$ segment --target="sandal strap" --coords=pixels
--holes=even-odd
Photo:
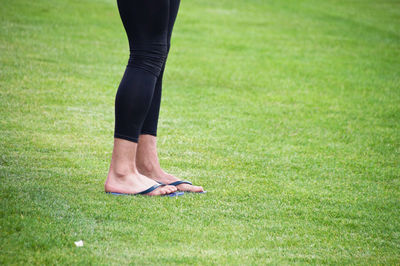
[[[176,181],[169,184],[168,185],[176,186],[182,184],[187,184],[191,185],[193,184],[189,181],[185,180],[178,180],[180,181]]]
[[[137,194],[141,194],[141,195],[149,193],[153,191],[159,187],[161,186],[165,186],[165,184],[156,184],[151,187],[145,190],[138,193],[134,193]]]

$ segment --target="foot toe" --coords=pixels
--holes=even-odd
[[[163,187],[160,187],[149,193],[146,195],[155,196],[168,194],[170,193],[168,189],[166,187],[162,186]]]
[[[181,184],[177,186],[178,190],[180,191],[197,192],[202,192],[204,191],[202,187],[201,186],[197,186],[186,184]]]
[[[200,186],[193,186],[196,193],[197,192],[202,192],[205,190]]]
[[[168,185],[167,187],[171,193],[177,191],[178,189],[174,186]]]

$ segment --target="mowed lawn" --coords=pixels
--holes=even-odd
[[[115,94],[128,59],[128,43],[114,0],[13,0],[1,2],[0,39],[0,264],[254,264],[400,264],[400,1],[345,0],[233,0],[182,0],[172,37],[172,45],[166,69],[158,133],[159,154],[162,166],[168,172],[202,186],[209,192],[204,195],[188,194],[178,198],[154,197],[118,197],[105,194],[103,186],[110,162],[113,142]],[[74,241],[83,240],[84,247],[76,247]]]

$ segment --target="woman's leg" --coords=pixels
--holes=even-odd
[[[167,173],[161,169],[157,153],[156,141],[157,131],[157,127],[161,97],[163,72],[164,72],[166,62],[165,61],[159,77],[158,77],[152,101],[151,106],[144,122],[138,144],[136,161],[139,172],[157,181],[165,183],[170,183],[180,180],[176,177]],[[170,41],[174,24],[179,8],[180,0],[170,0],[170,10],[168,30],[167,40],[168,48],[168,53],[170,48]],[[204,191],[202,187],[185,184],[177,185],[178,190],[185,191],[199,192]]]
[[[130,58],[116,95],[115,106],[115,128],[114,137],[125,139],[137,143],[142,126],[150,107],[158,77],[159,77],[166,59],[168,51],[168,43],[169,5],[170,0],[117,0],[119,11],[128,37],[130,49]]]
[[[144,120],[150,106],[156,82],[166,58],[169,11],[169,0],[118,0],[118,9],[129,40],[130,52],[130,58],[116,95],[115,104],[115,118],[114,147],[109,171],[104,189],[108,192],[131,193],[138,193],[158,183],[139,173],[135,164],[138,138]],[[167,194],[177,190],[172,186],[164,186],[152,191],[147,195],[156,195]]]
[[[163,65],[159,76],[156,83],[154,92],[150,108],[147,114],[145,119],[141,130],[141,134],[149,134],[157,137],[157,129],[159,114],[162,92],[162,86],[163,76],[167,59],[166,59]],[[179,10],[180,0],[170,0],[169,16],[167,38],[167,56],[169,52],[173,27]]]

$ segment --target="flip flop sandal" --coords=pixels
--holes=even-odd
[[[160,184],[156,184],[149,188],[140,192],[136,193],[127,193],[109,192],[105,192],[108,194],[116,195],[121,196],[131,196],[144,195],[153,191],[159,187],[161,186],[165,186],[165,184],[158,183]],[[171,197],[180,196],[184,194],[183,192],[177,192],[179,191],[168,194],[162,195],[159,196],[164,196]]]

